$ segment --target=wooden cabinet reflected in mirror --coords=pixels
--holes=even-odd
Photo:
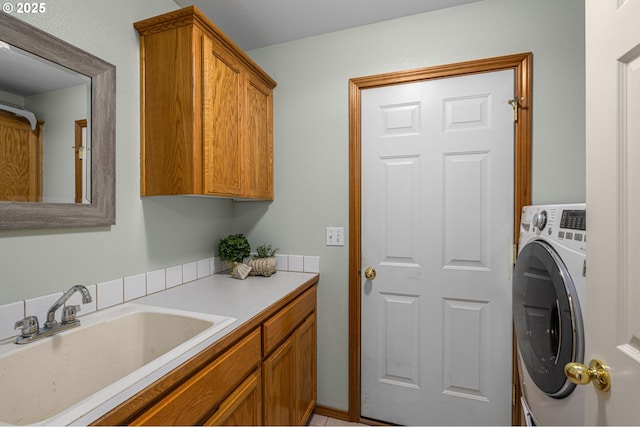
[[[28,121],[13,113],[0,110],[0,201],[29,202],[42,202],[42,139],[43,121],[38,121],[34,130]]]

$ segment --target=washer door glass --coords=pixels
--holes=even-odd
[[[565,377],[564,367],[567,363],[575,361],[582,363],[584,356],[584,338],[581,312],[574,284],[564,264],[553,248],[541,239],[527,243],[519,254],[514,273],[513,306],[514,323],[520,355],[531,377],[538,387],[551,397],[560,398],[568,396],[576,386]]]

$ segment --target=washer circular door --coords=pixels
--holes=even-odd
[[[554,249],[543,240],[535,240],[525,245],[518,257],[515,268],[513,286],[513,316],[519,352],[529,374],[537,386],[549,396],[560,399],[566,397],[574,390],[575,386],[564,374],[564,367],[567,363],[576,361],[582,363],[584,356],[584,336],[581,312],[574,283],[563,262]]]

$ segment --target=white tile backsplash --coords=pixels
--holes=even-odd
[[[197,279],[197,263],[195,262],[190,262],[192,263],[183,264],[183,283],[187,283],[193,281]]]
[[[146,295],[146,274],[137,274],[139,275],[129,276],[124,278],[124,301],[129,301]]]
[[[97,292],[96,285],[88,285],[86,287],[90,294],[92,299],[92,301],[86,304],[83,303],[81,294],[77,292],[73,294],[65,304],[67,306],[74,305],[78,305],[81,307],[78,316],[81,316],[97,311]]]
[[[301,272],[305,271],[304,270],[304,256],[300,255],[289,255],[289,266],[288,271]]]
[[[80,316],[113,306],[173,287],[228,270],[228,264],[217,257],[212,257],[179,265],[86,286],[92,297],[92,302],[83,305],[80,293],[74,293],[65,305],[81,305]],[[64,292],[51,294],[0,306],[0,340],[16,336],[19,332],[13,329],[15,322],[29,315],[37,315],[41,326],[45,323],[47,311]],[[312,256],[277,254],[277,270],[313,273],[320,273],[320,257]],[[56,318],[60,321],[61,309],[56,312]]]
[[[63,295],[62,291],[57,293],[43,296],[25,300],[25,316],[37,316],[41,326],[43,325],[46,320],[46,315],[49,308]]]
[[[181,264],[176,266],[166,268],[166,287],[169,288],[177,286],[183,284],[183,268]]]
[[[288,259],[288,255],[276,254],[277,259],[276,270],[281,271],[288,271],[289,267]]]
[[[316,274],[320,272],[320,257],[316,256],[304,256],[303,263],[304,261],[304,272],[309,273],[314,273]]]
[[[113,306],[118,304],[122,304],[124,300],[123,287],[123,279],[117,279],[111,281],[99,283],[97,285],[97,306],[98,310]]]
[[[159,292],[166,289],[166,273],[165,269],[161,269],[153,271],[146,273],[147,281],[147,294]]]
[[[211,274],[215,274],[223,272],[224,270],[228,268],[228,266],[226,262],[221,260],[219,257],[212,257],[211,259],[210,257]]]
[[[210,275],[211,274],[210,269],[210,262],[209,258],[205,259],[204,259],[197,261],[197,277],[198,279],[206,277]]]
[[[17,302],[0,306],[0,340],[17,335],[18,332],[14,329],[15,323],[25,317],[25,306],[24,301]]]

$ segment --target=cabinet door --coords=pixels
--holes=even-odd
[[[265,425],[295,425],[296,381],[295,369],[296,365],[295,337],[291,336],[268,358],[263,362],[263,371],[264,387],[263,391],[264,411],[264,421]]]
[[[200,142],[199,133],[192,123],[200,114],[193,101],[197,86],[196,75],[193,71],[195,48],[192,43],[198,39],[194,37],[192,28],[185,26],[176,28],[169,28],[165,31],[141,36],[142,133],[141,144],[141,195],[146,196],[173,194],[190,194],[201,190],[198,173],[194,168],[201,162],[200,150],[195,145]]]
[[[202,117],[203,139],[203,194],[236,196],[241,194],[241,177],[243,160],[242,143],[242,120],[244,116],[241,111],[242,99],[244,92],[244,77],[242,65],[220,45],[207,37],[203,38],[203,113]]]
[[[258,369],[246,379],[220,406],[218,410],[204,425],[214,425],[257,426],[262,425],[261,390],[261,371]]]
[[[317,355],[316,340],[316,316],[313,312],[298,329],[295,334],[296,346],[296,357],[297,367],[296,372],[297,378],[296,425],[304,425],[312,414],[315,408],[317,388],[316,359]]]
[[[11,113],[0,111],[0,201],[37,202],[42,202],[42,122],[38,122],[36,129],[32,131],[30,125],[24,120],[19,118]]]
[[[246,134],[244,140],[245,146],[243,164],[244,193],[246,197],[265,199],[273,199],[273,135],[272,90],[250,74],[247,74],[245,103],[246,102],[245,112],[246,116],[245,123]]]

